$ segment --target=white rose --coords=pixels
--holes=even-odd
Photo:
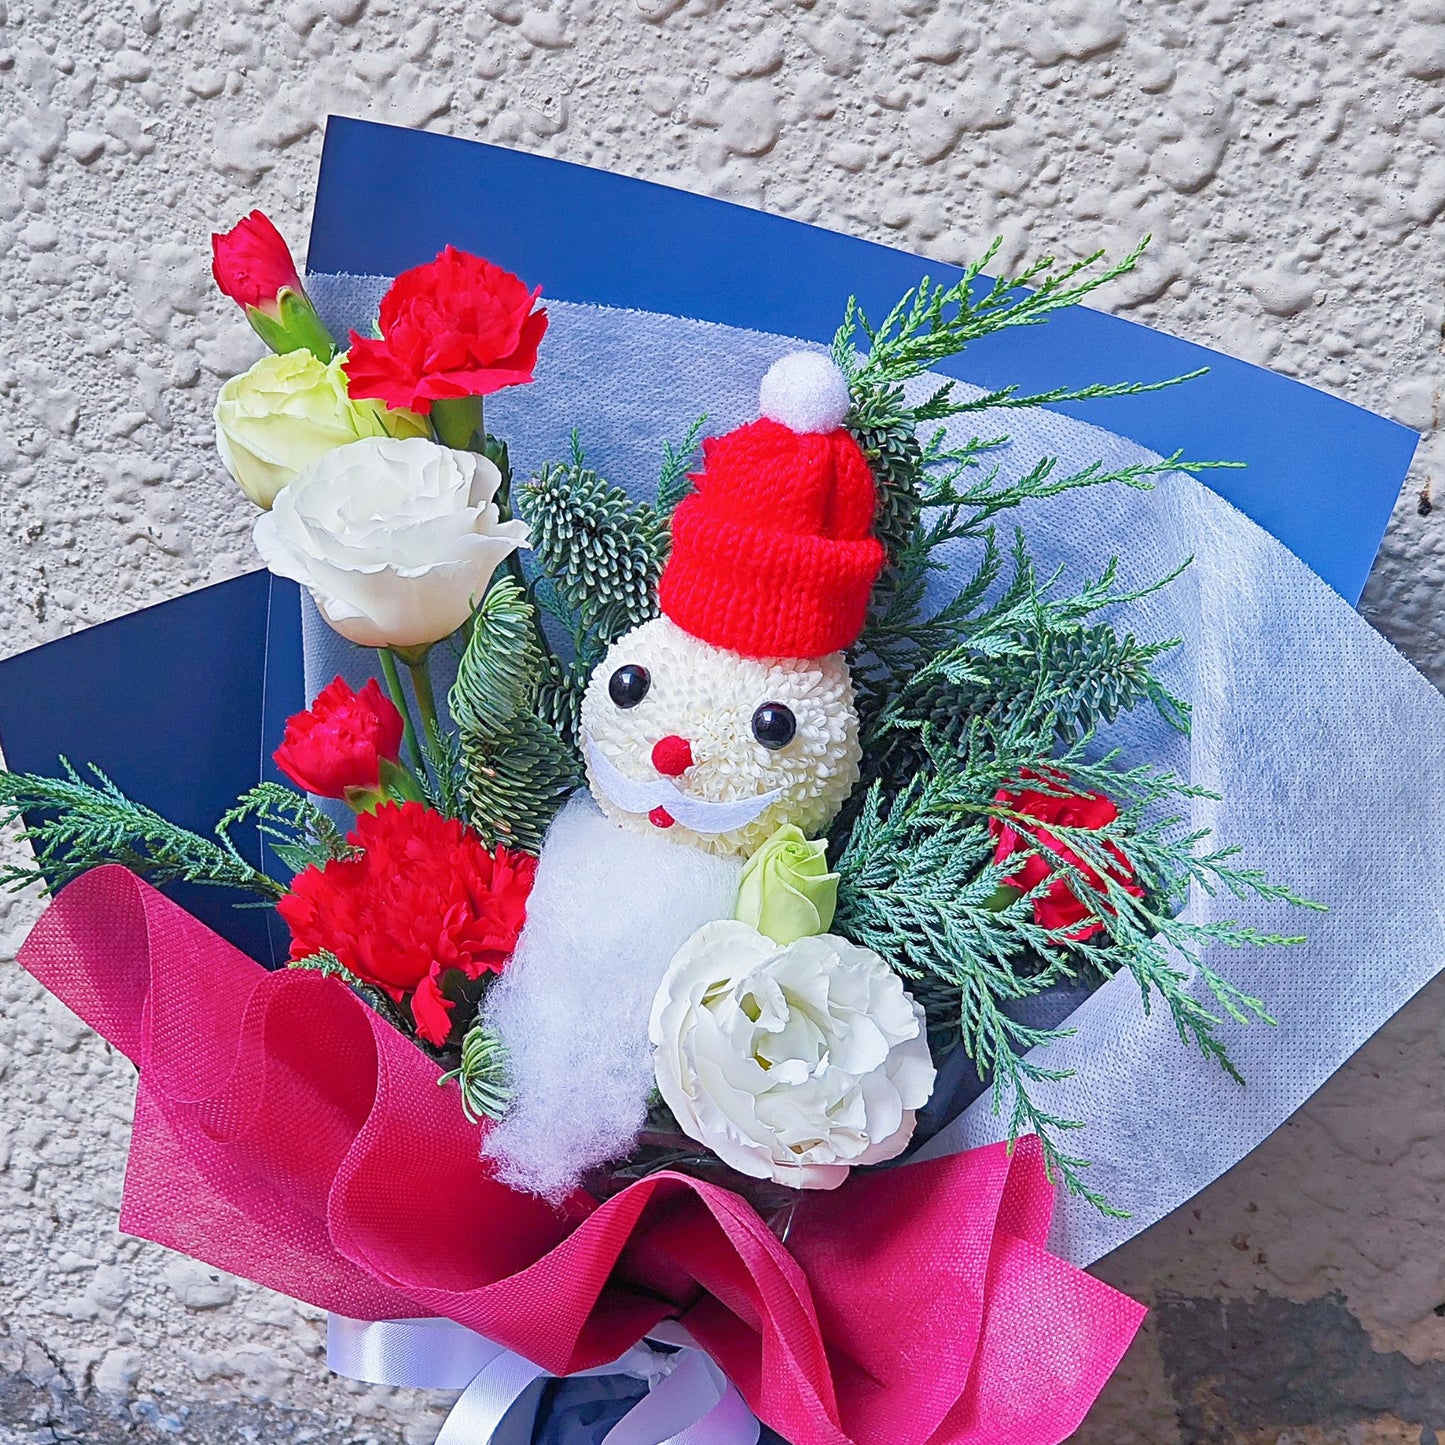
[[[425,439],[367,438],[330,451],[311,464],[277,495],[271,510],[255,520],[253,541],[269,570],[307,586],[328,623],[347,639],[366,647],[420,647],[448,636],[467,619],[497,566],[528,538],[523,521],[501,522],[493,499],[502,478],[495,464],[474,453],[450,450]]]
[[[306,350],[262,357],[248,371],[223,383],[214,412],[217,446],[224,465],[247,496],[262,508],[269,508],[278,492],[305,467],[328,451],[365,437],[428,435],[427,422],[410,411],[388,410],[376,401],[350,398],[340,356],[327,365]]]
[[[905,991],[899,978],[876,953],[833,935],[808,936],[782,947],[746,923],[729,919],[704,925],[676,954],[655,998],[650,1026],[658,1088],[684,1131],[741,1173],[799,1188],[834,1189],[855,1165],[879,1163],[902,1153],[914,1131],[917,1112],[929,1099],[935,1080],[922,1009]]]

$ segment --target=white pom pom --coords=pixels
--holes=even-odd
[[[843,373],[827,356],[811,352],[797,352],[785,356],[773,364],[762,380],[759,397],[760,415],[801,433],[829,433],[842,425],[850,404],[848,385]]]

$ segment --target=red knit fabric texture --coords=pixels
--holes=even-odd
[[[820,657],[851,646],[862,630],[870,592],[885,559],[883,545],[870,534],[878,502],[875,481],[859,446],[844,428],[828,433],[797,433],[767,418],[704,443],[704,470],[693,478],[697,489],[677,508],[672,525],[673,549],[658,586],[661,609],[677,626],[706,642],[755,657]]]

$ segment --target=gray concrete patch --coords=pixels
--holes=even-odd
[[[1401,1353],[1376,1350],[1367,1332],[1337,1293],[1299,1304],[1261,1294],[1249,1300],[1162,1296],[1154,1310],[1164,1368],[1177,1403],[1184,1445],[1220,1445],[1284,1427],[1351,1427],[1383,1421],[1418,1427],[1420,1445],[1436,1445],[1438,1432],[1445,1433],[1445,1363],[1433,1359],[1417,1365]]]
[[[25,1368],[0,1371],[0,1445],[154,1445],[174,1445],[178,1442],[203,1442],[207,1445],[372,1445],[398,1445],[402,1437],[388,1429],[384,1434],[353,1430],[315,1410],[288,1410],[235,1397],[226,1401],[160,1402],[144,1395],[126,1399],[78,1389],[56,1358],[28,1342]]]

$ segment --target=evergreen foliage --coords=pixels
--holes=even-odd
[[[992,458],[1007,436],[949,434],[943,422],[1028,406],[1135,394],[1189,379],[1062,388],[1025,396],[1014,386],[967,398],[948,380],[920,389],[909,384],[974,341],[1005,328],[1038,324],[1134,267],[1139,250],[1116,264],[1039,262],[1012,279],[985,280],[995,245],[948,287],[922,281],[876,326],[850,301],[832,350],[851,387],[850,426],[880,486],[876,529],[888,556],[851,664],[861,723],[862,779],[829,838],[840,880],[835,929],[889,959],[924,1006],[935,1051],[963,1047],[1008,1117],[1010,1133],[1037,1132],[1050,1169],[1068,1188],[1110,1211],[1066,1139],[1081,1123],[1037,1103],[1037,1087],[1067,1077],[1031,1055],[1065,1034],[1019,1023],[1017,1004],[1058,984],[1132,975],[1148,1007],[1162,1001],[1182,1039],[1234,1075],[1219,1032],[1224,1022],[1270,1021],[1263,1003],[1234,987],[1212,966],[1213,949],[1290,944],[1301,940],[1234,921],[1192,922],[1183,911],[1188,892],[1312,907],[1188,825],[1189,803],[1208,794],[1155,767],[1127,767],[1099,741],[1099,731],[1140,706],[1187,732],[1190,705],[1172,694],[1156,669],[1179,639],[1141,639],[1115,626],[1116,609],[1153,591],[1124,588],[1113,561],[1069,590],[1036,570],[1020,531],[1000,540],[997,520],[1011,509],[1070,490],[1114,484],[1147,489],[1157,474],[1203,466],[1179,458],[1066,472],[1051,458],[1010,480]],[[586,680],[614,640],[657,615],[656,586],[669,549],[668,519],[685,495],[705,416],[664,452],[655,505],[635,502],[588,467],[574,435],[572,455],[514,488],[504,444],[488,436],[482,444],[504,474],[498,505],[515,507],[532,532],[528,573],[512,558],[474,611],[449,702],[456,735],[425,736],[418,782],[430,806],[473,827],[485,842],[536,852],[559,805],[584,780],[576,733]],[[251,789],[217,825],[215,840],[178,827],[124,796],[99,769],[87,781],[62,758],[63,778],[0,773],[0,823],[25,822],[36,864],[0,868],[0,886],[65,882],[99,863],[119,862],[159,883],[178,880],[235,888],[274,902],[286,889],[244,859],[229,833],[249,820],[294,871],[350,855],[345,837],[310,800],[272,782]],[[454,1070],[469,1118],[499,1117],[511,1097],[504,1046],[493,1031],[473,1022]],[[1103,792],[1120,810],[1102,829],[1039,825],[1008,801],[1022,784],[1035,791]],[[1051,931],[1036,921],[1033,902],[1062,880],[1087,907],[1098,930],[1081,942],[1078,923]],[[413,1033],[404,1010],[326,953],[292,963],[340,978],[398,1027]],[[1028,856],[1045,858],[1050,876],[1031,894],[1004,885]],[[998,864],[991,824],[1008,824],[1029,851]],[[696,1154],[694,1144],[664,1133],[644,1135],[646,1149]],[[945,601],[930,602],[928,583],[946,569],[963,580]],[[1136,898],[1115,876],[1121,855],[1144,895]]]
[[[302,958],[287,961],[288,968],[314,972],[324,977],[336,977],[392,1026],[403,1032],[411,1033],[406,1013],[384,990],[360,979],[331,951],[321,951]],[[429,1047],[419,1040],[423,1047]]]
[[[311,799],[277,782],[262,782],[244,795],[217,823],[217,834],[228,843],[230,829],[247,819],[254,819],[258,832],[269,840],[272,851],[294,874],[310,866],[323,866],[330,860],[350,856],[353,851],[336,825]]]
[[[588,677],[614,640],[657,615],[656,586],[669,545],[667,518],[658,508],[630,500],[625,493],[588,468],[575,435],[570,462],[546,465],[517,491],[518,510],[531,528],[532,555],[537,577],[532,589],[537,605],[563,629],[571,645],[571,659],[555,658],[544,670],[539,693],[540,712],[569,742],[575,742],[578,713]],[[663,467],[673,494],[687,455],[670,451]]]
[[[687,471],[699,449],[701,434],[709,418],[704,414],[694,421],[680,444],[676,446],[670,442],[665,443],[663,461],[657,489],[657,510],[668,518],[692,489],[692,483]]]
[[[1185,827],[1181,810],[1201,792],[1154,768],[1123,769],[1114,753],[1097,754],[1096,732],[1136,706],[1152,706],[1173,726],[1187,731],[1190,708],[1159,679],[1154,666],[1179,640],[1141,640],[1113,626],[1111,611],[1154,590],[1121,588],[1115,561],[1069,592],[1037,574],[1020,532],[1001,546],[995,521],[1003,511],[1075,488],[1117,484],[1147,489],[1155,475],[1192,466],[1176,455],[1158,462],[1064,472],[1049,458],[1009,482],[989,456],[1007,437],[950,442],[939,423],[965,413],[1141,392],[1182,380],[1065,389],[1024,397],[1013,387],[965,400],[945,381],[914,401],[904,384],[991,330],[1035,323],[1132,267],[1138,255],[1092,273],[1094,258],[1059,270],[1045,260],[1012,281],[978,284],[987,255],[950,288],[921,283],[875,329],[851,303],[832,353],[849,378],[853,401],[847,423],[870,459],[881,487],[878,532],[889,555],[852,663],[862,722],[863,780],[830,839],[841,881],[836,928],[893,961],[925,1007],[937,1048],[963,1047],[1008,1114],[1011,1136],[1036,1131],[1053,1174],[1104,1210],[1111,1206],[1084,1181],[1086,1162],[1062,1143],[1079,1121],[1047,1112],[1030,1089],[1066,1076],[1027,1054],[1060,1038],[1063,1031],[1027,1027],[1010,1014],[1019,1001],[1061,983],[1132,973],[1147,1000],[1163,1000],[1182,1039],[1234,1073],[1218,1032],[1223,1019],[1269,1021],[1263,1004],[1234,988],[1205,961],[1209,946],[1285,945],[1301,940],[1234,922],[1190,923],[1179,916],[1189,887],[1290,904],[1304,903]],[[1052,826],[1049,834],[999,800],[1000,790],[1066,791],[1102,791],[1120,806],[1118,819],[1098,831]],[[1052,870],[1034,894],[1001,887],[1024,859],[996,865],[989,819],[1006,822]],[[1080,943],[1077,924],[1051,932],[1034,920],[1033,900],[1063,878],[1103,929]],[[964,579],[949,600],[930,607],[927,583],[949,565]],[[1109,871],[1114,848],[1124,855],[1146,895],[1135,899]],[[1203,1002],[1187,985],[1203,983]]]
[[[23,835],[34,849],[34,863],[6,864],[0,871],[0,885],[14,892],[32,884],[56,888],[94,867],[117,862],[158,885],[177,881],[235,889],[273,902],[285,893],[285,887],[249,863],[222,830],[218,839],[210,839],[174,824],[125,796],[98,767],[88,768],[94,782],[89,782],[62,756],[62,778],[0,771],[0,826],[21,822]]]
[[[427,805],[445,817],[466,821],[467,811],[464,795],[465,775],[460,737],[453,731],[444,731],[437,735],[429,731],[419,742],[426,766],[419,780]]]
[[[464,1036],[458,1066],[438,1078],[439,1086],[455,1080],[459,1082],[463,1109],[470,1122],[479,1123],[483,1118],[495,1120],[502,1117],[513,1097],[504,1042],[497,1032],[479,1021],[473,1023]]]
[[[506,575],[495,582],[473,616],[473,630],[448,699],[459,737],[460,775],[457,796],[466,820],[490,846],[500,843],[535,853],[539,851],[545,830],[560,805],[581,780],[575,752],[537,711],[538,692],[545,676],[533,607],[515,580]]]

